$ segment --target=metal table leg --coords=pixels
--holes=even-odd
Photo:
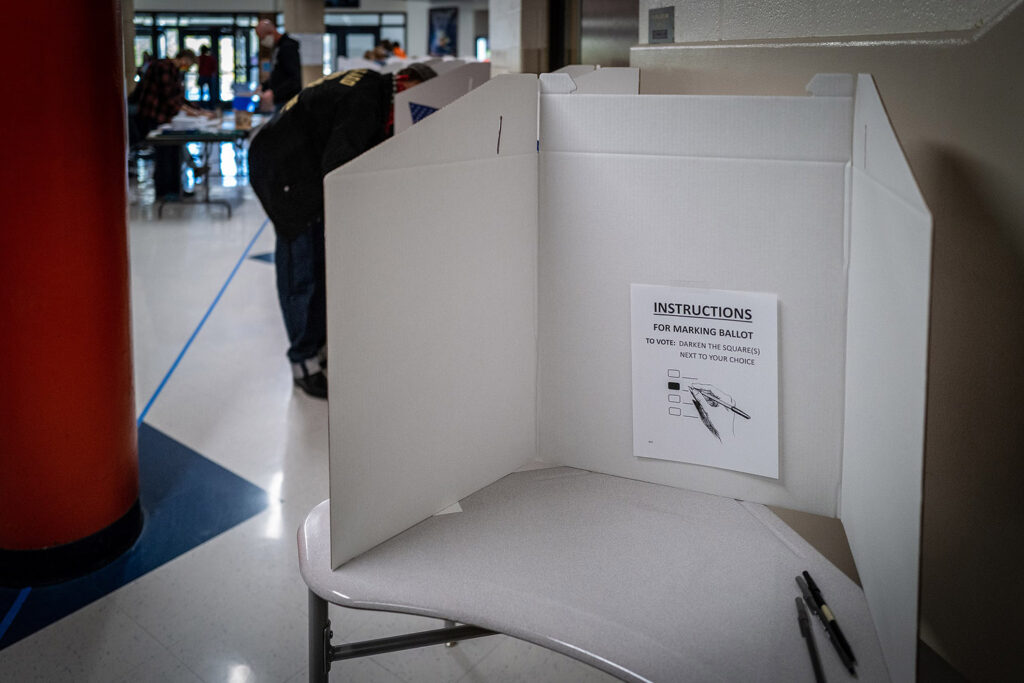
[[[328,603],[310,590],[308,596],[308,666],[310,683],[328,683],[331,662],[369,656],[445,643],[450,647],[459,641],[494,635],[493,631],[469,625],[458,625],[454,622],[445,620],[445,628],[339,645],[331,645],[332,633],[328,616]]]
[[[330,668],[330,660],[328,656],[332,634],[328,617],[328,603],[310,590],[308,596],[309,613],[308,618],[308,659],[309,679],[310,683],[328,683],[328,676]]]

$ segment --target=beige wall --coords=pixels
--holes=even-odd
[[[324,8],[322,0],[282,0],[285,27],[289,34],[304,33],[315,33],[322,34],[324,30]],[[302,64],[302,81],[305,85],[323,76],[323,64]]]
[[[634,47],[630,63],[641,68],[641,88],[644,93],[765,94],[804,94],[804,86],[816,72],[865,72],[872,73],[934,218],[934,239],[921,579],[922,638],[972,680],[1024,680],[1024,658],[1019,655],[1024,629],[1018,616],[1024,607],[1024,571],[1020,563],[1024,533],[1024,419],[1020,406],[1024,388],[1024,135],[1019,132],[1024,112],[1024,11],[1019,8],[986,31],[934,40],[820,44],[786,42],[732,46],[722,44]]]
[[[489,33],[492,56],[492,75],[513,72],[524,72],[539,73],[548,67],[548,0],[490,0],[489,19]]]
[[[522,28],[522,0],[491,0],[489,12],[489,30],[492,66],[492,75],[521,71],[522,56],[521,52]]]
[[[861,35],[883,35],[901,33],[966,30],[976,28],[987,22],[1008,4],[1010,0],[841,0],[775,0],[771,2],[760,0],[640,0],[640,43],[648,43],[648,11],[653,8],[674,7],[676,43],[682,42]]]
[[[120,0],[119,7],[119,14],[121,22],[122,38],[122,46],[126,92],[130,93],[134,88],[136,84],[134,80],[136,67],[134,61],[134,39],[135,35],[134,24],[134,0]]]

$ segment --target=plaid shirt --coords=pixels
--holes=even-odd
[[[138,107],[138,115],[162,124],[170,121],[180,110],[185,102],[182,76],[173,61],[168,58],[152,62],[146,71],[142,82],[139,86],[142,90]]]

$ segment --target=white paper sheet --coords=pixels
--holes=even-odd
[[[634,444],[634,456],[692,463],[778,478],[778,299],[772,294],[632,284],[631,293]]]

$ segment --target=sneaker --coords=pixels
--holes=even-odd
[[[293,378],[294,384],[308,395],[316,398],[327,399],[327,376],[322,370],[313,374],[302,377],[297,377]]]

